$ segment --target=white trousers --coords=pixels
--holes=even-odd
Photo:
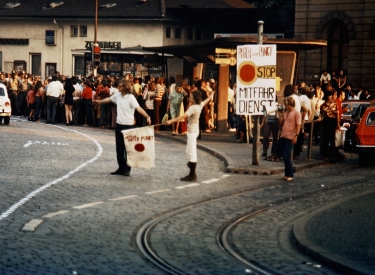
[[[199,134],[200,133],[187,133],[187,143],[186,152],[188,159],[189,162],[197,163],[197,138]]]

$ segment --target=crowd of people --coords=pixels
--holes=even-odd
[[[167,114],[169,118],[176,118],[186,111],[189,105],[189,96],[193,91],[198,90],[202,93],[202,100],[208,97],[215,89],[215,80],[208,81],[196,79],[191,87],[184,80],[177,83],[174,77],[170,77],[167,82],[163,77],[153,78],[149,77],[139,78],[128,75],[124,77],[109,76],[69,77],[57,73],[43,80],[39,77],[21,71],[9,73],[0,73],[0,81],[6,85],[11,103],[13,115],[28,117],[29,121],[39,122],[44,121],[51,124],[62,123],[67,126],[80,125],[105,129],[115,129],[116,123],[116,103],[98,104],[95,100],[103,100],[119,92],[118,85],[121,80],[125,79],[132,82],[132,92],[140,106],[146,111],[155,127],[155,131],[172,129],[172,135],[187,134],[187,120],[178,121],[167,127],[161,124],[163,118]],[[200,120],[200,132],[214,129],[214,103],[212,102],[203,108]],[[147,124],[145,119],[136,112],[135,117],[135,127],[141,127]]]

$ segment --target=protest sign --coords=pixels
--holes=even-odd
[[[148,127],[134,128],[122,131],[124,137],[125,145],[127,153],[127,163],[130,167],[134,168],[145,168],[149,169],[155,166],[155,149],[154,130],[154,126],[146,126]]]
[[[276,45],[243,45],[237,47],[237,80],[236,103],[236,114],[241,115],[261,115],[266,106],[273,107],[276,103],[276,58],[277,54],[276,49]]]

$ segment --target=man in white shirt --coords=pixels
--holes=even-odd
[[[331,85],[331,75],[326,71],[328,70],[324,70],[323,73],[320,78],[320,87],[321,87],[323,92],[327,91],[326,90],[326,87],[329,85]]]
[[[47,114],[46,123],[50,123],[55,124],[56,119],[57,105],[62,94],[64,89],[63,84],[58,80],[56,75],[52,76],[52,82],[48,85],[47,92]]]
[[[117,104],[117,113],[115,134],[116,146],[116,152],[118,165],[118,169],[110,174],[115,175],[119,175],[130,176],[131,167],[127,163],[127,156],[125,144],[124,139],[122,132],[124,130],[134,128],[134,114],[136,109],[142,116],[146,118],[147,125],[151,125],[151,119],[149,115],[139,105],[137,101],[132,92],[132,85],[129,80],[123,79],[118,85],[119,93],[115,93],[110,97],[101,100],[97,100],[93,101],[99,104],[107,104],[112,102]]]
[[[74,89],[75,87],[75,91],[73,95],[73,117],[74,125],[78,125],[80,120],[81,115],[81,111],[83,108],[83,101],[81,97],[82,91],[83,93],[83,88],[79,82],[78,84],[78,79],[75,77],[72,78],[73,84]]]

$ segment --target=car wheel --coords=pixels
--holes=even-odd
[[[4,123],[5,125],[9,125],[10,121],[10,117],[4,117]]]

